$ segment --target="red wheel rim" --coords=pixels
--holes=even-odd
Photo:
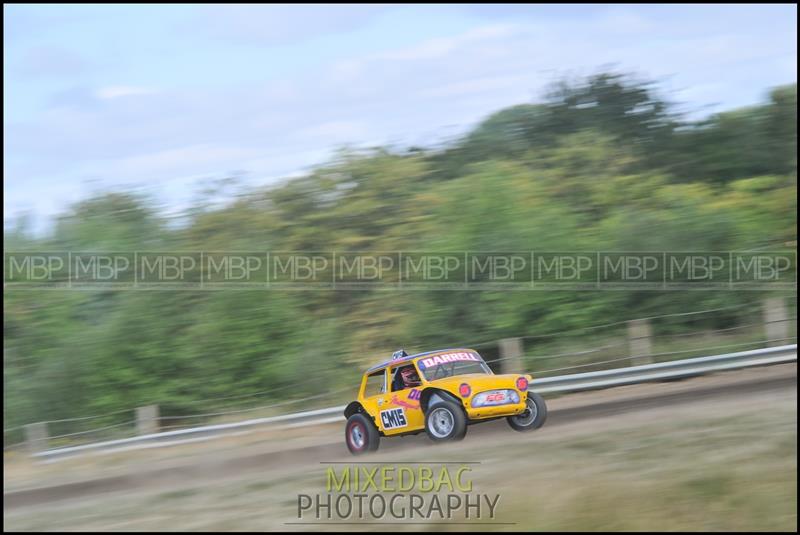
[[[359,451],[366,448],[367,440],[366,428],[359,422],[353,422],[348,426],[347,435],[347,440],[349,445],[354,449]]]

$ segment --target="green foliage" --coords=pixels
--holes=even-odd
[[[797,164],[797,114],[795,85],[773,89],[767,104],[720,113],[685,129],[675,136],[667,155],[672,159],[664,164],[678,180],[694,181],[701,180],[722,183],[763,174],[796,174]]]
[[[179,225],[169,223],[152,199],[125,192],[101,194],[73,206],[58,221],[51,236],[34,238],[23,219],[5,230],[6,250],[150,251],[453,251],[740,250],[783,245],[796,239],[796,86],[775,89],[764,105],[722,113],[698,124],[682,124],[652,86],[615,73],[555,86],[544,104],[514,106],[491,116],[462,139],[440,151],[343,151],[331,162],[301,177],[271,188],[239,191],[231,203],[219,206],[201,197]],[[282,291],[278,290],[178,291],[17,291],[10,287],[4,294],[4,415],[7,427],[35,421],[109,412],[157,402],[165,414],[188,414],[232,406],[207,400],[255,395],[291,384],[296,388],[257,398],[262,403],[352,386],[362,367],[401,347],[416,350],[573,329],[649,315],[734,304],[757,296],[731,292],[443,291]],[[591,332],[583,337],[586,348],[593,343]],[[253,406],[252,398],[231,405]]]

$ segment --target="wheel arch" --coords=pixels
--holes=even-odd
[[[420,399],[420,406],[423,412],[426,413],[431,399],[435,396],[454,402],[463,408],[463,403],[461,399],[449,392],[440,388],[432,387],[428,387],[423,390]]]
[[[344,417],[347,419],[354,414],[361,413],[366,414],[366,411],[361,403],[357,401],[354,401],[349,403],[346,407],[344,411]]]

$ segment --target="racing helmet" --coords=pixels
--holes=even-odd
[[[421,383],[419,376],[417,372],[413,366],[408,366],[401,369],[400,372],[401,376],[406,387],[419,386]]]

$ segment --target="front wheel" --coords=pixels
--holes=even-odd
[[[430,439],[436,442],[451,440],[457,441],[463,439],[466,433],[466,417],[462,408],[454,402],[443,400],[431,405],[425,415],[425,429]]]
[[[356,413],[349,417],[346,424],[345,437],[347,446],[350,452],[354,455],[358,455],[377,450],[379,445],[380,436],[378,431],[374,424],[365,416],[361,413]]]
[[[518,415],[508,417],[507,420],[511,428],[521,432],[540,428],[544,424],[547,417],[547,408],[544,400],[541,395],[529,391],[526,403],[526,410]]]

